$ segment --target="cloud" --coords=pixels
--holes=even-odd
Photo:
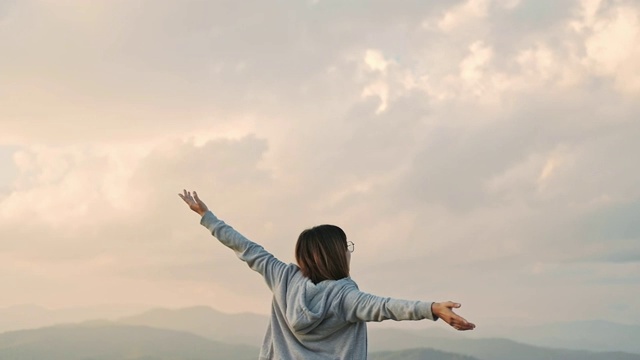
[[[438,24],[438,26],[442,31],[449,32],[454,30],[458,27],[478,18],[483,18],[487,16],[490,0],[468,0],[446,12]]]
[[[140,288],[156,295],[177,287],[192,300],[171,296],[167,305],[203,300],[227,309],[269,300],[266,291],[257,300],[251,293],[262,282],[200,227],[176,194],[184,188],[195,189],[222,218],[288,262],[299,231],[320,223],[337,223],[356,244],[353,273],[365,290],[401,297],[464,296],[479,306],[492,306],[496,291],[504,298],[505,314],[528,317],[516,306],[522,294],[551,296],[573,278],[576,294],[591,299],[563,317],[585,316],[604,299],[592,293],[606,285],[602,279],[619,277],[631,282],[638,238],[631,221],[640,193],[636,190],[640,175],[632,156],[640,151],[635,58],[639,8],[634,3],[522,1],[373,2],[368,5],[322,2],[283,5],[257,1],[251,14],[236,3],[169,2],[61,4],[42,2],[15,3],[0,24],[0,40],[11,56],[0,59],[4,82],[0,87],[1,144],[11,145],[9,158],[18,174],[0,200],[0,253],[33,289],[42,289],[43,298],[62,300],[45,287],[48,279],[60,286],[80,286],[100,277],[111,290],[130,288],[137,300],[149,299]],[[527,300],[533,314],[550,304]],[[78,298],[88,302],[101,300],[77,289]],[[27,301],[28,292],[12,296],[14,302]],[[622,286],[610,292],[626,296]]]
[[[616,88],[625,93],[636,94],[640,91],[640,66],[636,60],[640,54],[640,9],[631,5],[624,5],[607,11],[595,20],[589,11],[583,22],[574,24],[578,31],[589,34],[586,40],[585,45],[587,55],[586,59],[587,65],[594,73],[612,77],[615,83]]]
[[[169,236],[159,234],[166,225],[161,222],[150,227],[148,223],[156,217],[170,218],[167,208],[176,210],[177,192],[190,185],[196,188],[221,188],[226,190],[218,195],[219,201],[230,202],[228,209],[242,208],[241,204],[228,196],[233,192],[257,195],[257,184],[268,186],[269,174],[256,168],[265,149],[264,141],[250,137],[237,140],[214,139],[198,147],[188,140],[160,144],[146,151],[134,145],[113,149],[97,146],[57,148],[36,147],[16,153],[15,158],[20,173],[14,191],[0,203],[0,221],[5,226],[11,228],[28,218],[35,226],[22,230],[30,240],[10,243],[28,253],[51,259],[61,256],[65,258],[72,254],[84,257],[83,251],[103,251],[107,245],[120,248],[131,244],[132,237],[139,246],[150,246],[149,241],[158,241]],[[60,231],[61,238],[50,238],[42,233]]]
[[[640,263],[640,227],[636,221],[640,208],[640,204],[635,197],[633,201],[625,202],[614,202],[595,208],[584,216],[580,228],[580,235],[589,252],[585,257],[579,260],[610,263],[624,263],[631,262]]]

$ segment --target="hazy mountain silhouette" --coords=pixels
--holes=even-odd
[[[583,351],[548,348],[529,345],[505,339],[472,339],[459,332],[452,333],[436,328],[422,331],[412,330],[382,329],[378,328],[369,330],[369,351],[391,351],[418,348],[429,348],[471,356],[484,360],[512,360],[514,355],[518,353],[518,359],[527,360],[549,359],[578,360],[586,359],[593,360],[628,359],[640,360],[640,355],[617,353],[598,353]],[[121,321],[131,324],[162,327],[170,329],[192,332],[212,340],[247,344],[260,346],[268,319],[264,316],[252,314],[224,314],[204,306],[176,310],[156,309]]]
[[[631,325],[614,323],[606,321],[593,320],[591,321],[582,321],[557,323],[526,327],[508,328],[505,332],[495,333],[500,337],[507,337],[514,340],[540,346],[557,347],[598,351],[622,351],[640,354],[640,325]]]
[[[593,352],[581,350],[573,350],[543,347],[524,344],[505,339],[472,339],[461,336],[457,338],[451,337],[436,337],[420,336],[418,332],[389,329],[369,332],[369,351],[398,350],[413,348],[432,348],[438,350],[476,357],[482,360],[512,360],[516,358],[520,360],[558,359],[565,360],[640,360],[640,354],[635,354],[620,352]]]
[[[52,360],[164,360],[187,359],[193,360],[238,359],[256,359],[259,351],[257,346],[233,345],[211,340],[188,332],[142,326],[125,325],[106,321],[94,321],[76,325],[55,326],[32,330],[23,330],[0,334],[0,359],[7,360],[41,359]],[[400,348],[417,340],[415,336],[405,336],[407,332],[392,330],[380,330],[371,333],[370,346],[371,359],[378,360],[411,359],[448,360],[533,360],[546,359],[579,360],[640,360],[640,355],[617,352],[599,353],[584,351],[553,349],[525,345],[502,339],[480,339],[422,338],[420,344],[411,349]],[[375,352],[381,347],[392,347],[398,349],[394,351]],[[182,327],[187,325],[183,320]]]
[[[69,325],[49,327],[39,329],[10,332],[0,335],[0,359],[7,360],[41,359],[52,360],[175,360],[179,359],[202,360],[233,359],[233,360],[256,359],[259,351],[257,347],[221,344],[189,333],[139,326],[131,326],[117,325],[107,321],[96,321],[77,325]],[[397,359],[414,360],[422,359],[437,360],[479,360],[472,357],[426,349],[414,349],[405,351],[374,353],[369,357],[374,360],[393,360]]]
[[[235,314],[226,314],[205,306],[199,306],[180,309],[153,309],[137,315],[119,319],[117,323],[132,325],[141,325],[189,332],[209,339],[228,343],[245,344],[261,346],[268,323],[268,317],[261,315],[249,313]]]
[[[25,329],[31,329],[65,323],[75,323],[95,319],[99,319],[114,320],[126,316],[137,314],[149,308],[147,305],[103,305],[51,310],[41,306],[25,304],[12,306],[5,308],[0,308],[0,333],[10,331]]]
[[[178,358],[187,358],[181,349],[198,347],[221,354],[230,349],[241,349],[238,356],[250,355],[249,358],[256,358],[268,323],[267,316],[252,314],[226,314],[205,306],[178,309],[154,309],[132,316],[121,318],[115,322],[96,320],[73,326],[59,326],[36,330],[0,334],[0,359],[13,359],[7,357],[12,351],[27,354],[24,358],[43,359],[76,359],[61,357],[40,356],[45,353],[59,356],[65,350],[86,355],[84,359],[110,359],[99,354],[111,355],[116,354],[114,359],[153,359],[163,360],[162,354],[144,350],[145,357],[125,357],[124,348],[138,346],[165,349],[174,348]],[[393,359],[401,353],[416,359],[424,358],[426,348],[473,357],[482,360],[513,360],[515,355],[520,360],[554,359],[573,360],[640,360],[640,355],[618,352],[594,352],[534,346],[499,338],[468,338],[469,334],[449,331],[440,324],[425,330],[400,330],[371,326],[369,333],[369,352],[390,351],[394,353],[376,354],[384,359]],[[602,333],[616,330],[603,328],[603,324],[593,323],[598,326],[579,330],[568,324],[565,331],[575,331],[577,335],[557,334],[559,338],[569,339],[573,336],[591,337],[599,329],[603,330],[599,336],[606,338],[611,335]],[[631,326],[622,341],[627,345],[637,344],[636,328]],[[87,355],[75,339],[80,339],[79,344],[98,344],[95,353]],[[46,309],[34,308],[35,316],[46,313]],[[166,343],[155,346],[159,338],[167,339]],[[537,335],[534,331],[528,342],[535,341]],[[107,338],[114,342],[110,345],[103,341]],[[198,359],[199,354],[193,353],[193,359]],[[543,333],[545,328],[533,329]],[[250,346],[234,347],[230,344]],[[514,336],[526,336],[515,332]]]
[[[257,359],[259,348],[243,345],[231,345],[212,341],[190,333],[138,326],[128,326],[111,324],[89,325],[84,324],[48,327],[34,330],[24,330],[0,334],[0,360],[22,360],[26,359],[51,360],[170,360],[180,359],[201,360]]]

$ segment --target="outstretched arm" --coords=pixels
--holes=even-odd
[[[364,321],[368,322],[373,321],[378,322],[386,320],[394,320],[398,321],[407,320],[423,320],[421,319],[438,320],[431,310],[432,306],[432,302],[416,301],[403,300],[377,296],[360,291],[354,288],[344,296],[342,304],[345,317],[347,321],[354,322]]]
[[[215,216],[198,196],[196,192],[191,193],[184,190],[184,193],[179,195],[189,206],[191,210],[197,213],[202,217],[200,223],[204,226],[222,243],[233,250],[239,258],[247,263],[250,268],[260,273],[264,278],[271,290],[278,284],[286,266],[285,264],[276,258],[261,246],[249,240],[230,226]]]
[[[451,308],[459,308],[460,304],[449,302],[440,303],[436,302],[412,301],[388,298],[376,296],[354,289],[344,296],[342,305],[345,317],[347,321],[355,322],[360,321],[381,321],[390,319],[395,320],[420,320],[424,319],[435,320],[441,319],[453,327],[458,330],[472,330],[476,326],[453,312]]]

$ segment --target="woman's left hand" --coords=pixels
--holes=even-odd
[[[461,304],[449,301],[445,302],[437,303],[432,303],[432,313],[440,318],[454,328],[461,331],[468,330],[472,330],[476,327],[475,324],[469,322],[465,319],[453,312],[453,308],[460,308]]]

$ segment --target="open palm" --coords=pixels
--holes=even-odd
[[[434,303],[432,306],[432,312],[437,316],[454,328],[461,331],[468,330],[472,330],[475,328],[475,324],[469,322],[465,319],[453,312],[453,308],[460,308],[461,304],[449,301],[445,302],[439,303]]]

